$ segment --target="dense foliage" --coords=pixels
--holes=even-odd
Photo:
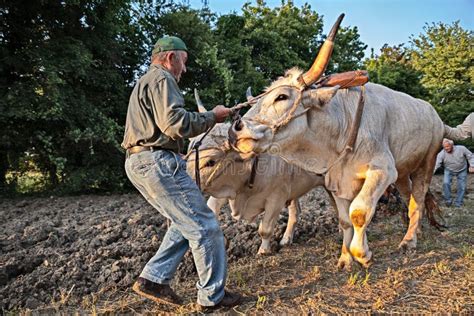
[[[429,100],[436,108],[446,123],[454,125],[462,121],[466,114],[474,111],[474,32],[463,29],[457,21],[451,25],[440,23],[424,26],[424,33],[411,40],[413,47],[411,54],[413,67],[424,74],[420,81],[430,92]]]
[[[391,46],[385,45],[381,48],[381,52],[380,56],[370,58],[366,60],[366,68],[369,72],[370,80],[373,82],[379,83],[398,91],[404,92],[414,97],[421,98],[426,98],[428,93],[421,83],[422,73],[414,68],[411,64],[410,57],[404,45]]]
[[[270,8],[261,0],[243,5],[242,12],[218,16],[206,7],[196,10],[182,4],[164,0],[70,0],[62,1],[48,0],[36,1],[15,0],[0,2],[0,121],[0,190],[8,192],[28,192],[46,190],[76,192],[121,190],[128,185],[123,169],[123,151],[120,147],[129,95],[137,78],[147,70],[151,48],[158,38],[166,34],[182,37],[190,51],[187,73],[180,84],[185,94],[188,109],[195,110],[192,89],[198,88],[204,101],[210,108],[216,104],[232,105],[243,100],[246,88],[250,86],[257,92],[294,65],[305,69],[312,61],[324,39],[322,15],[307,4],[297,8],[292,1],[283,1],[279,7]],[[454,125],[473,110],[472,34],[455,23],[451,25],[439,24],[427,26],[419,37],[412,39],[411,48],[383,46],[380,56],[373,56],[363,63],[365,44],[360,41],[357,27],[344,27],[340,30],[332,60],[326,72],[330,73],[368,67],[372,80],[432,102],[447,122]]]

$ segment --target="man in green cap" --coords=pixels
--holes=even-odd
[[[206,202],[199,189],[186,172],[186,164],[178,153],[184,148],[183,139],[197,136],[229,116],[231,111],[220,105],[205,113],[190,112],[185,110],[183,96],[177,84],[183,72],[186,72],[187,48],[181,38],[168,36],[158,40],[152,52],[151,65],[147,73],[139,79],[131,95],[127,114],[124,138],[121,146],[126,149],[125,169],[129,179],[151,205],[171,222],[158,251],[148,262],[132,288],[141,295],[160,303],[181,304],[181,299],[169,286],[178,266],[187,250],[191,249],[199,277],[197,284],[198,292],[197,302],[203,310],[224,306],[235,306],[240,302],[241,296],[224,290],[227,268],[223,234],[213,212],[207,207]]]

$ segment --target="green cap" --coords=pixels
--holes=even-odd
[[[185,44],[180,38],[173,36],[165,36],[158,40],[154,46],[154,48],[152,52],[153,55],[161,52],[175,50],[180,50],[187,51],[187,48]]]

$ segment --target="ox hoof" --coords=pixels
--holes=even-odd
[[[373,263],[372,256],[372,252],[370,251],[368,251],[366,255],[361,257],[355,257],[355,258],[359,264],[360,263],[364,268],[369,268]]]
[[[291,245],[292,243],[292,238],[288,238],[284,237],[280,240],[279,244],[280,246],[284,246]]]
[[[271,255],[272,253],[271,249],[260,248],[258,251],[258,255],[266,256],[267,255]]]
[[[363,267],[367,269],[371,266],[372,266],[373,262],[373,260],[371,257],[369,260],[361,262],[360,260],[359,262],[362,266]]]
[[[403,240],[398,247],[399,250],[404,253],[408,251],[416,248],[416,241],[414,240]]]
[[[343,269],[349,272],[350,271],[352,270],[352,266],[353,260],[351,257],[347,258],[348,257],[342,257],[338,259],[337,267],[339,270],[343,270]]]

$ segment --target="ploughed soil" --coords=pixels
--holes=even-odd
[[[336,266],[342,240],[335,215],[325,192],[320,188],[314,189],[301,199],[302,210],[293,245],[280,249],[276,241],[282,237],[287,218],[286,209],[282,212],[275,231],[274,254],[269,256],[256,256],[260,242],[256,223],[239,222],[231,218],[227,208],[219,217],[227,240],[229,268],[228,287],[245,295],[243,304],[233,309],[218,309],[219,313],[250,314],[352,313],[357,312],[386,313],[454,313],[473,314],[474,310],[474,175],[469,175],[468,190],[463,208],[444,207],[441,200],[441,176],[436,175],[430,188],[440,203],[448,229],[439,232],[423,220],[423,232],[416,251],[399,252],[397,247],[407,229],[402,215],[407,209],[392,195],[388,204],[380,204],[368,231],[369,245],[374,255],[373,265],[367,270],[354,263],[351,271],[339,271]],[[89,195],[65,197],[0,199],[0,301],[2,313],[40,314],[61,313],[196,313],[195,301],[197,277],[189,251],[180,266],[172,285],[187,303],[179,308],[158,304],[136,295],[130,288],[145,264],[158,248],[167,226],[165,219],[139,195],[134,193],[122,195]]]

